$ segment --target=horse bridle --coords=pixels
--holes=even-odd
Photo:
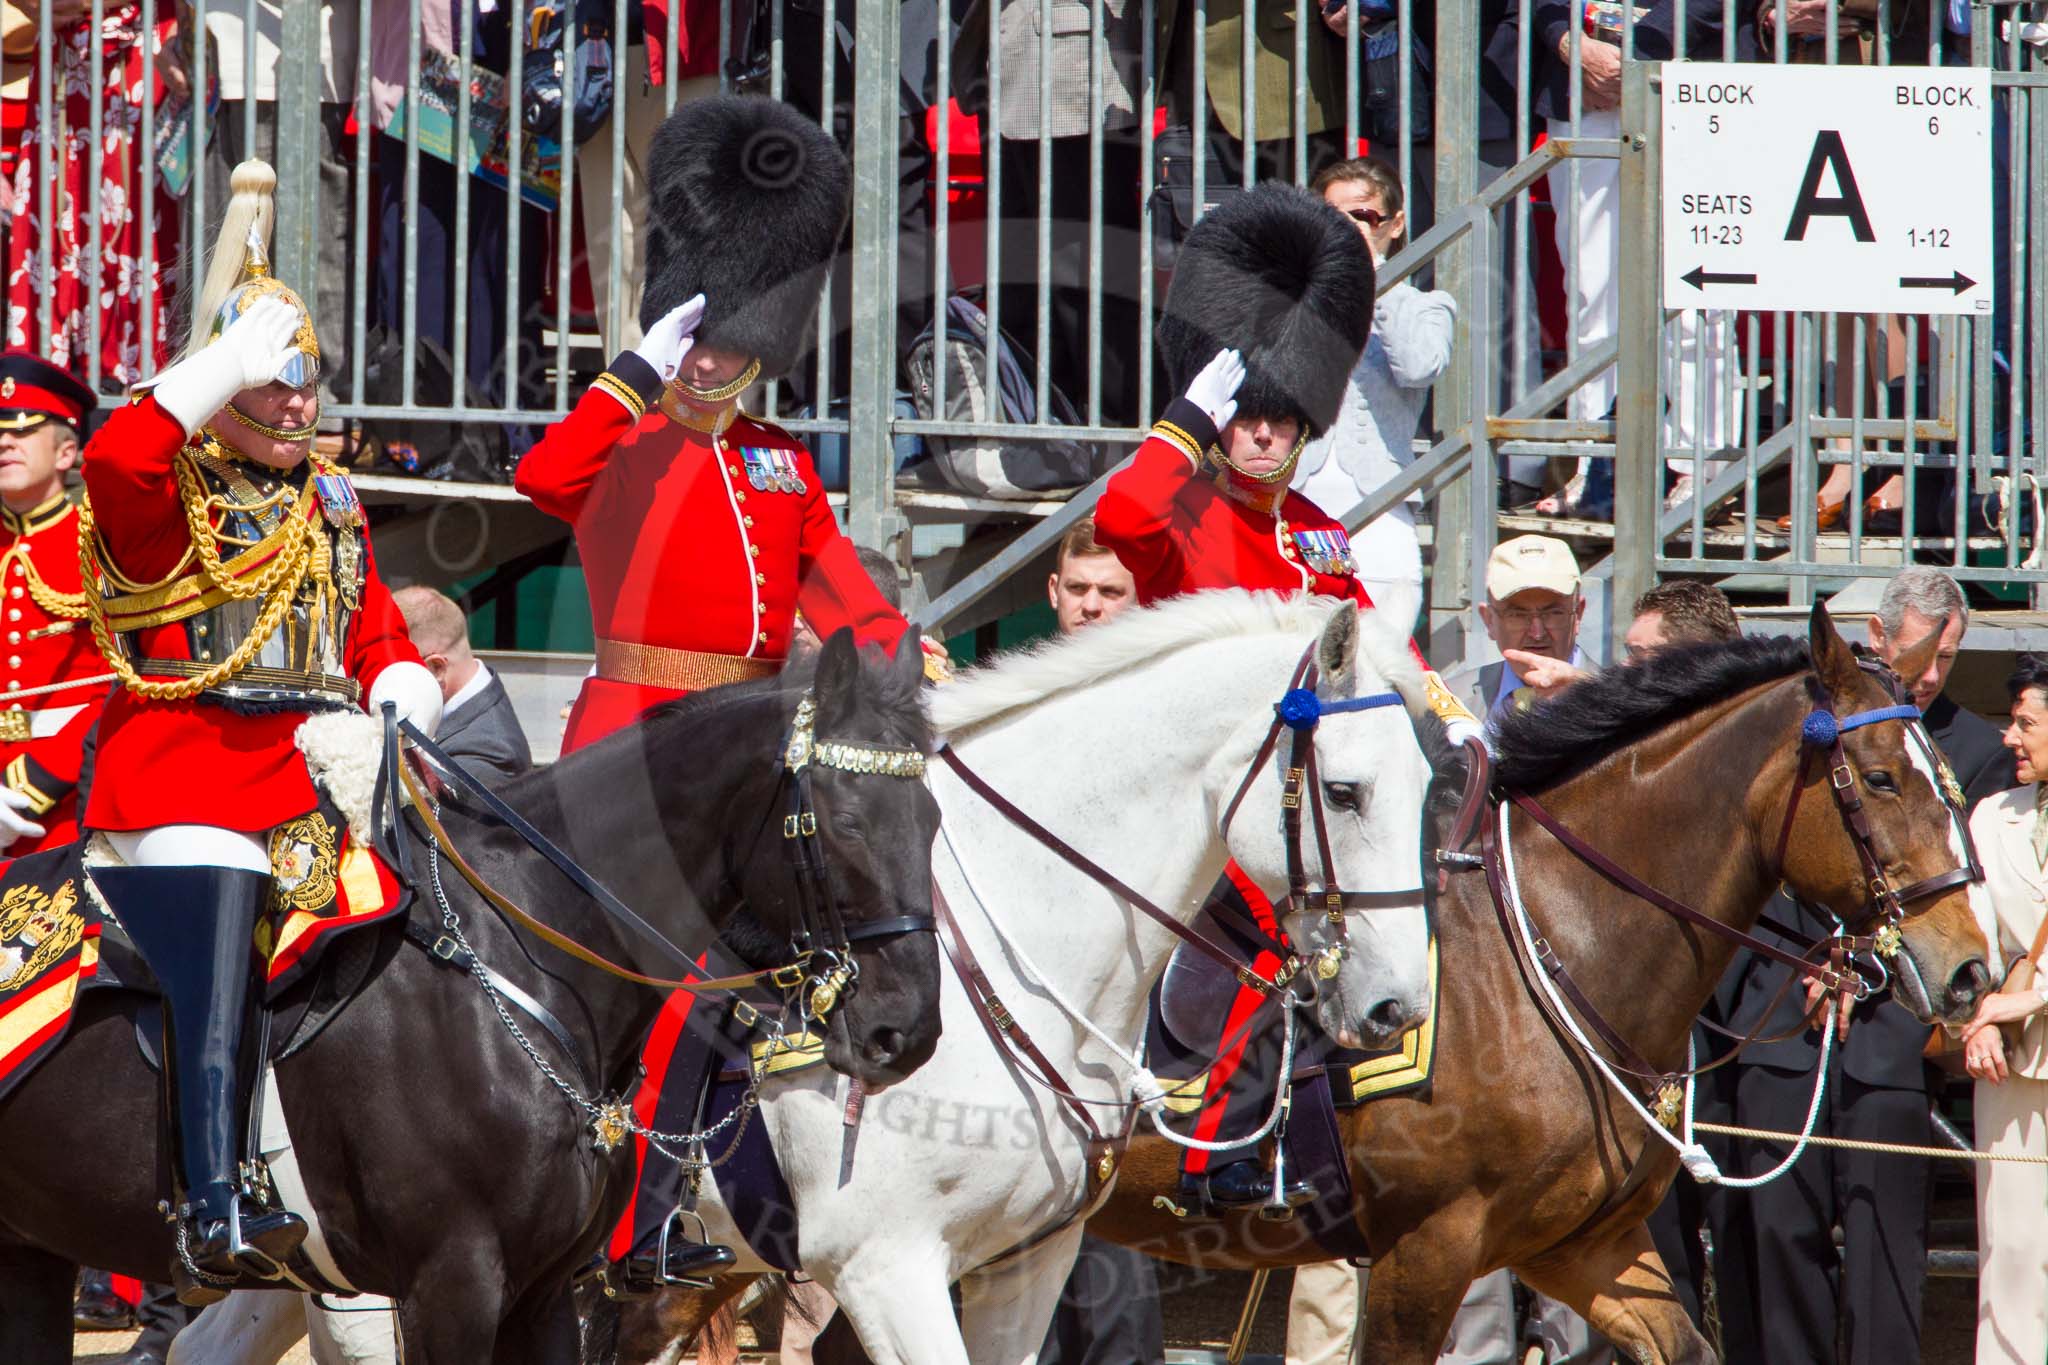
[[[1342,888],[1335,869],[1314,741],[1321,717],[1405,705],[1404,697],[1392,691],[1333,701],[1324,700],[1314,691],[1319,675],[1312,644],[1296,666],[1287,691],[1274,707],[1275,718],[1224,812],[1221,828],[1226,840],[1238,809],[1286,732],[1291,738],[1282,777],[1281,805],[1289,890],[1276,912],[1322,910],[1340,943],[1323,950],[1314,961],[1318,977],[1334,977],[1348,934],[1346,911],[1407,907],[1421,902],[1423,887],[1392,891],[1349,891]],[[1321,888],[1312,889],[1303,852],[1303,804],[1310,812],[1321,875]]]
[[[1613,884],[1679,920],[1708,931],[1794,970],[1795,976],[1812,975],[1831,993],[1849,992],[1861,1000],[1875,993],[1871,983],[1852,965],[1855,954],[1869,952],[1882,963],[1896,955],[1902,943],[1902,927],[1909,905],[1983,879],[1966,821],[1957,821],[1964,833],[1965,862],[1961,866],[1896,889],[1883,872],[1856,774],[1841,743],[1844,732],[1894,719],[1907,724],[1909,742],[1921,744],[1935,771],[1937,792],[1954,821],[1959,798],[1940,756],[1912,730],[1922,716],[1917,707],[1900,702],[1838,718],[1826,698],[1818,698],[1801,727],[1801,754],[1773,862],[1782,880],[1784,860],[1801,795],[1818,756],[1825,755],[1829,765],[1828,785],[1861,864],[1873,927],[1864,933],[1827,938],[1825,966],[1814,952],[1822,945],[1784,926],[1772,925],[1783,936],[1806,947],[1800,955],[1715,919],[1647,884],[1569,830],[1530,794],[1506,790],[1501,795],[1530,817],[1572,855]],[[1606,1020],[1574,980],[1545,937],[1534,939],[1536,961],[1618,1058],[1622,1068],[1659,1087],[1668,1099],[1676,1075],[1651,1066]],[[1511,943],[1517,938],[1509,928],[1505,873],[1493,820],[1482,826],[1489,889]],[[1733,1058],[1731,1052],[1702,1072]],[[1735,1052],[1758,1038],[1743,1038]]]
[[[807,968],[806,986],[800,995],[801,1012],[809,1019],[821,1018],[858,984],[859,966],[853,955],[853,945],[914,933],[936,933],[935,915],[912,913],[848,925],[820,842],[811,781],[813,770],[823,768],[854,774],[923,781],[927,770],[927,756],[918,749],[819,739],[815,735],[816,709],[814,695],[807,690],[797,705],[783,762],[788,801],[782,832],[797,886],[798,920],[791,947]]]

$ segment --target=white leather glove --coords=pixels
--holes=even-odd
[[[275,296],[261,299],[231,322],[207,347],[161,372],[151,390],[158,403],[181,422],[190,437],[238,393],[273,382],[295,350],[294,342],[300,322],[299,311]]]
[[[30,798],[11,788],[0,785],[0,849],[22,838],[41,838],[46,832],[45,827],[34,820],[29,815],[32,805]]]
[[[705,296],[700,293],[666,314],[649,329],[633,352],[649,364],[664,382],[674,378],[682,362],[694,344],[694,334],[701,322],[706,306]]]
[[[1235,397],[1245,378],[1246,371],[1240,352],[1234,349],[1227,349],[1219,352],[1191,381],[1184,396],[1207,415],[1219,432],[1229,423],[1237,408]]]
[[[409,722],[430,738],[436,734],[443,714],[444,700],[439,682],[424,665],[409,660],[389,664],[379,675],[369,694],[367,709],[371,716],[381,721],[383,704],[388,701],[396,705],[399,720]]]

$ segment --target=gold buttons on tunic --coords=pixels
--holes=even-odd
[[[757,545],[749,544],[748,549],[750,556],[758,557],[761,548]]]
[[[768,582],[765,573],[757,572],[755,576],[757,584],[764,585]]]
[[[768,639],[768,635],[766,631],[760,631],[757,635],[758,641],[765,643]]]
[[[754,520],[751,515],[743,516],[743,521],[745,526],[750,527],[754,526]]]
[[[746,496],[745,492],[736,490],[735,495],[736,501],[743,504],[746,500]]]
[[[16,585],[9,589],[9,598],[18,599],[25,595],[23,587]]]
[[[9,609],[7,616],[8,621],[20,621],[22,612],[18,609]]]
[[[22,637],[21,632],[17,631],[10,631],[8,635],[8,641],[11,645],[20,643]]]

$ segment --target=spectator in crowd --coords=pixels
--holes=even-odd
[[[1740,627],[1727,597],[1716,587],[1690,579],[1675,579],[1650,588],[1637,599],[1634,618],[1623,639],[1628,662],[1636,662],[1654,650],[1672,645],[1724,642],[1741,637]]]
[[[654,132],[671,107],[718,91],[719,7],[716,0],[628,0],[626,33],[612,34],[613,6],[606,2],[594,24],[575,23],[562,35],[565,65],[576,64],[579,43],[606,43],[611,55],[609,116],[589,133],[576,152],[576,183],[592,297],[606,357],[638,344],[642,336],[639,314],[645,255],[641,243],[648,213],[645,160]],[[673,91],[666,82],[672,35],[677,70]],[[621,218],[614,225],[610,205],[616,185],[621,193]],[[580,17],[592,6],[574,3],[563,8]],[[622,123],[624,145],[615,158],[614,137]],[[620,276],[619,293],[613,297],[612,274],[615,263]],[[595,74],[578,69],[579,84]]]
[[[458,44],[457,0],[419,0],[421,70],[409,69],[412,35],[408,0],[373,0],[370,35],[372,116],[376,129],[372,165],[378,188],[377,271],[370,287],[369,318],[377,332],[366,359],[378,373],[365,381],[370,401],[404,402],[401,376],[404,351],[416,351],[415,402],[426,406],[464,397],[484,407],[510,403],[537,409],[545,400],[526,358],[518,359],[509,385],[504,356],[508,329],[525,354],[536,351],[542,324],[536,310],[550,233],[549,215],[523,203],[519,228],[517,288],[507,299],[508,228],[510,191],[476,176],[470,179],[466,241],[456,241],[458,168],[422,147],[418,152],[418,212],[407,212],[407,87],[426,81],[448,89]],[[518,39],[510,5],[479,9],[475,30],[475,66],[502,75],[511,42]],[[457,303],[466,307],[465,354],[453,354]],[[459,251],[467,261],[466,294],[456,299],[454,262]],[[407,241],[416,241],[416,268],[408,274]],[[514,450],[530,444],[522,435],[509,442]]]
[[[1456,302],[1442,290],[1425,292],[1404,281],[1378,293],[1370,339],[1352,371],[1336,423],[1305,448],[1291,483],[1312,501],[1341,518],[1414,461],[1414,436],[1432,387],[1449,363],[1456,334]],[[1366,524],[1350,541],[1360,580],[1376,605],[1406,630],[1413,626],[1422,605],[1422,559],[1414,522],[1423,502],[1417,492]],[[1394,170],[1375,158],[1360,158],[1333,163],[1318,173],[1311,188],[1354,222],[1379,266],[1397,248],[1407,230],[1400,184]]]
[[[440,684],[445,702],[436,742],[470,774],[493,786],[531,769],[531,753],[516,712],[503,684],[473,652],[463,611],[454,600],[429,587],[416,585],[400,589],[392,595],[406,622],[408,633],[422,660]]]
[[[1136,581],[1114,552],[1095,541],[1095,521],[1090,517],[1079,520],[1059,539],[1054,568],[1047,581],[1048,600],[1056,616],[1059,633],[1070,634],[1081,627],[1111,619],[1136,602]]]
[[[1033,355],[1040,353],[1039,328],[1043,325],[1051,381],[1085,417],[1091,380],[1099,377],[1103,424],[1127,427],[1138,422],[1140,311],[1138,305],[1141,219],[1140,70],[1144,9],[1139,0],[1102,0],[1101,37],[1090,60],[1094,7],[1080,0],[1000,0],[993,20],[999,63],[989,63],[991,0],[980,0],[964,19],[955,56],[956,77],[963,79],[980,114],[982,147],[1000,153],[997,178],[1002,224],[998,326]],[[1050,276],[1041,283],[1037,275],[1040,214],[1047,215]],[[1100,341],[1091,348],[1088,329],[1091,290],[1100,290]],[[1040,109],[1042,36],[1050,68],[1050,102]],[[1101,221],[1100,249],[1090,247],[1090,211],[1099,193]],[[1041,200],[1041,155],[1050,162],[1049,197]],[[1091,135],[1100,132],[1101,171],[1093,170]],[[1091,68],[1099,86],[1100,126],[1095,120]],[[1038,289],[1044,283],[1048,316],[1038,317]]]
[[[251,157],[281,166],[277,146],[278,62],[283,29],[282,0],[257,0],[254,71],[246,70],[248,0],[201,0],[207,36],[208,62],[218,81],[219,105],[207,131],[205,200],[210,240],[227,206],[232,168]],[[344,133],[355,100],[360,6],[353,0],[322,0],[319,5],[321,52],[318,191],[322,221],[339,223],[354,211],[354,140]],[[352,338],[353,234],[347,229],[318,232],[319,262],[313,317],[321,348],[323,400],[335,399],[337,379],[346,387]],[[248,107],[255,103],[255,141],[249,141]]]
[[[164,364],[172,353],[166,282],[179,257],[179,207],[146,160],[138,120],[124,115],[149,103],[161,114],[184,95],[186,73],[175,63],[173,6],[159,4],[154,32],[145,32],[139,3],[104,5],[99,68],[92,66],[92,8],[88,0],[14,0],[19,11],[38,21],[45,2],[56,46],[51,65],[53,127],[43,125],[39,65],[31,82],[21,155],[15,165],[7,246],[7,347],[32,349],[90,383],[96,368],[103,391],[116,392]],[[103,117],[98,181],[92,179],[91,122],[96,98]],[[153,237],[143,239],[143,196],[154,195]],[[144,44],[154,45],[154,82],[144,87]],[[100,228],[99,260],[92,261],[94,216]],[[91,355],[96,325],[98,355]],[[43,157],[52,158],[46,180]]]
[[[1577,636],[1585,607],[1577,561],[1564,541],[1538,535],[1524,535],[1499,544],[1488,562],[1486,577],[1487,601],[1479,606],[1480,618],[1503,660],[1460,670],[1445,678],[1445,685],[1477,716],[1486,719],[1505,706],[1522,705],[1563,688],[1593,665],[1578,645]]]
[[[2018,787],[1981,802],[1969,823],[1987,878],[1971,898],[1993,947],[1994,962],[2010,964],[2001,990],[1984,997],[1963,1036],[1964,1064],[1975,1083],[1974,1120],[1976,1149],[1994,1156],[1976,1168],[1979,1255],[1976,1365],[2033,1365],[2048,1358],[2048,1221],[2048,1168],[2038,1163],[2048,1159],[2048,1033],[2039,1017],[2048,1006],[2041,973],[2048,932],[2042,909],[2048,890],[2048,819],[2041,797],[2048,774],[2048,657],[2022,653],[2008,685],[2012,705],[2004,742],[2015,756]]]
[[[1531,36],[1536,65],[1535,112],[1545,119],[1550,137],[1617,138],[1620,134],[1623,6],[1566,0],[1535,0]],[[1669,402],[1660,431],[1666,449],[1685,453],[1671,460],[1667,508],[1692,497],[1695,453],[1709,454],[1733,444],[1738,424],[1732,314],[1689,308],[1669,323],[1663,384]],[[1577,265],[1577,295],[1566,300],[1570,326],[1582,351],[1607,342],[1619,331],[1620,162],[1570,157],[1548,176],[1559,257]],[[1638,8],[1632,36],[1636,59],[1661,61],[1683,56],[1718,61],[1734,51],[1737,35],[1725,33],[1723,0],[1659,0]],[[1587,457],[1566,491],[1537,505],[1545,513],[1610,518],[1613,510],[1612,461]],[[1610,416],[1618,391],[1618,372],[1612,367],[1571,394],[1570,416],[1595,421]],[[1579,67],[1572,66],[1572,29],[1582,14],[1586,21],[1578,36]],[[1574,125],[1571,100],[1576,76],[1581,114]]]
[[[1852,1365],[1918,1358],[1932,1168],[1928,1159],[1811,1147],[1787,1175],[1722,1206],[1732,1225],[1719,1231],[1723,1300],[1746,1300],[1756,1321],[1738,1313],[1724,1321],[1727,1358],[1783,1365],[1833,1365],[1840,1333]],[[1929,732],[1970,806],[2015,785],[2014,761],[1992,725],[1958,706],[1942,692],[1968,621],[1968,606],[1956,581],[1932,567],[1911,567],[1892,578],[1868,627],[1871,646],[1884,661],[1940,630],[1939,653],[1921,676],[1904,680]],[[1931,1141],[1928,1073],[1921,1054],[1928,1030],[1885,990],[1858,1004],[1839,1026],[1816,1133],[1864,1141],[1924,1145]],[[1738,952],[1720,988],[1722,1016],[1739,1037],[1754,1031],[1760,1040],[1741,1051],[1736,1066],[1736,1124],[1774,1130],[1799,1130],[1811,1102],[1820,1035],[1797,1024],[1820,997],[1785,989],[1790,967]],[[1813,939],[1832,934],[1835,924],[1780,896],[1765,913]],[[1775,1144],[1746,1144],[1739,1152],[1752,1175],[1781,1162],[1787,1149]],[[1765,924],[1755,932],[1768,943],[1779,941]]]
[[[1177,0],[1158,0],[1157,13],[1162,35],[1155,49],[1162,57],[1159,73],[1171,127],[1190,129],[1193,148],[1208,157],[1210,197],[1242,183],[1248,161],[1255,181],[1295,181],[1295,101],[1304,96],[1307,110],[1302,127],[1310,167],[1341,159],[1351,150],[1343,145],[1347,110],[1343,43],[1310,17],[1306,61],[1296,68],[1296,11],[1269,5],[1247,5],[1244,0],[1209,0],[1204,9],[1206,29],[1195,31],[1195,7]],[[1196,103],[1194,72],[1198,65],[1205,75],[1200,107]],[[1257,29],[1248,41],[1244,32],[1248,10]],[[1244,69],[1247,40],[1251,49],[1250,72]]]
[[[1883,37],[1886,65],[1925,64],[1929,58],[1929,0],[1891,0],[1884,6],[1835,3],[1836,32],[1830,44],[1827,0],[1781,0],[1758,0],[1754,10],[1754,52],[1763,60],[1805,64],[1870,65],[1878,62],[1880,19],[1890,25]],[[1851,384],[1859,321],[1862,325],[1868,392],[1859,398],[1865,415],[1878,414],[1887,387],[1893,390],[1883,414],[1896,418],[1903,415],[1903,384],[1909,340],[1904,319],[1898,315],[1837,314],[1831,355],[1822,357],[1821,409],[1826,415],[1848,418],[1859,404]],[[1816,494],[1816,530],[1840,529],[1847,521],[1855,471],[1850,463],[1830,464]],[[1864,528],[1877,533],[1896,534],[1900,530],[1904,480],[1895,473],[1882,479],[1864,500]],[[1851,447],[1846,438],[1828,440],[1828,450],[1846,455]],[[1789,514],[1777,519],[1778,530],[1788,533],[1794,521]],[[2007,294],[1995,290],[1997,306],[2003,306]]]

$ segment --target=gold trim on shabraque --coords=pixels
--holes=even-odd
[[[779,673],[783,661],[661,647],[600,637],[596,641],[597,675],[609,681],[683,691],[695,691],[754,680]]]

